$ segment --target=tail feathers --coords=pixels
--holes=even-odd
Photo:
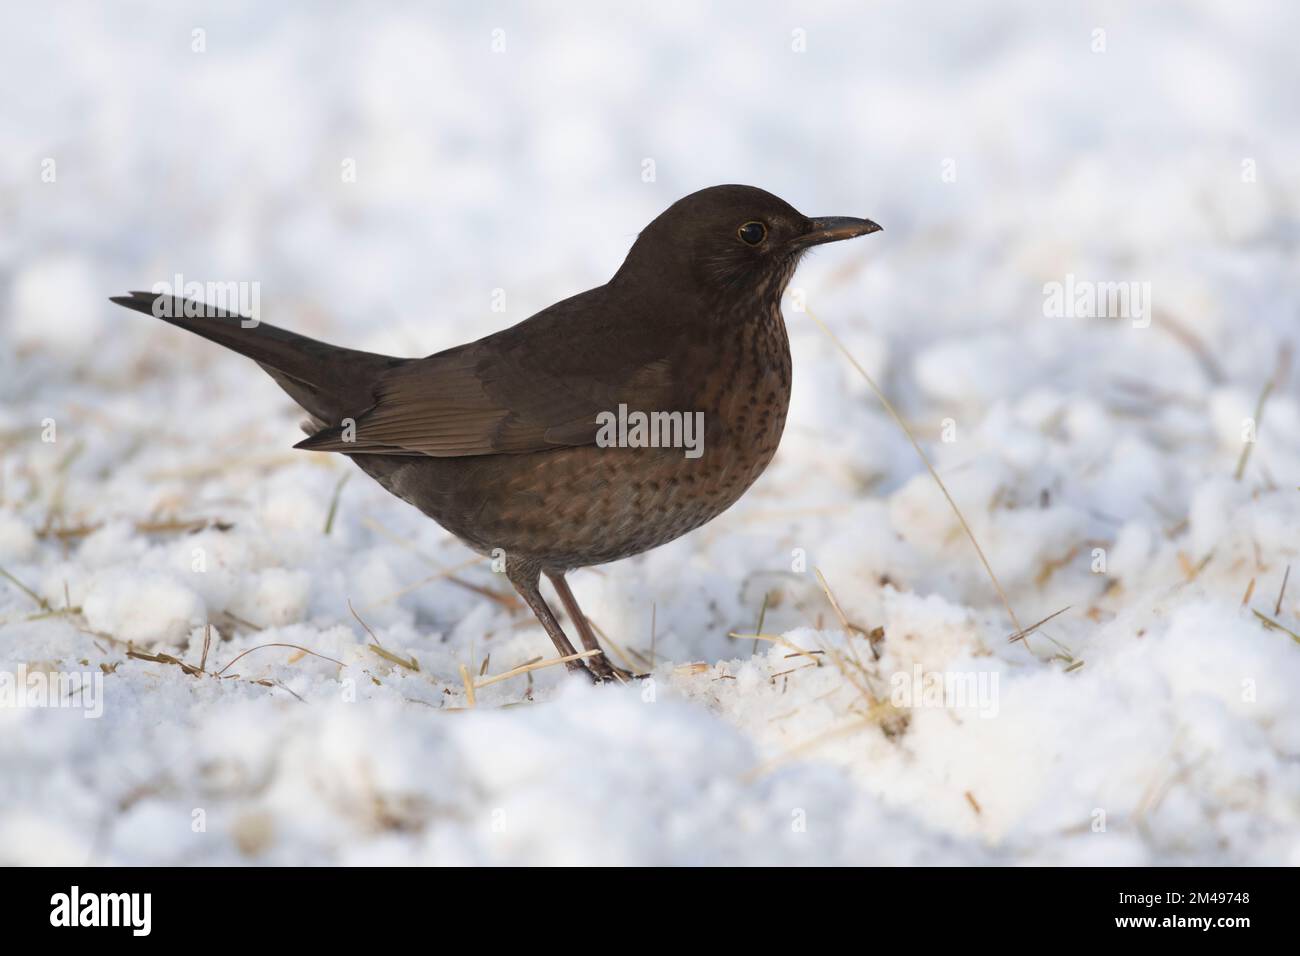
[[[112,297],[111,301],[143,314],[152,315],[255,360],[302,407],[320,422],[333,423],[350,414],[358,414],[373,404],[373,382],[380,372],[407,360],[339,347],[192,300],[146,292],[133,292],[128,295]]]

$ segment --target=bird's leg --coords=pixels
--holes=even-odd
[[[561,657],[571,656],[577,653],[562,629],[558,621],[542,597],[539,587],[540,573],[536,566],[520,566],[507,563],[507,576],[517,591],[533,612],[553,642]],[[586,673],[595,679],[595,674],[584,667],[581,660],[573,660],[566,663],[567,670]]]
[[[615,680],[626,682],[636,677],[632,673],[614,665],[609,661],[598,641],[589,622],[581,610],[566,581],[563,572],[546,571],[547,575],[559,596],[569,617],[573,622],[579,633],[583,647],[587,650],[601,650],[601,654],[586,659],[587,664],[597,678],[602,681]]]

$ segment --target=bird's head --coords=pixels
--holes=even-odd
[[[615,279],[643,284],[684,284],[720,299],[779,301],[802,255],[813,246],[881,231],[881,227],[870,220],[846,217],[809,218],[778,197],[754,186],[722,185],[703,189],[678,200],[642,231]]]

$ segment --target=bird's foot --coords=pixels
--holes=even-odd
[[[616,683],[627,684],[632,682],[640,676],[610,663],[605,655],[601,653],[585,659],[588,673],[594,683]]]

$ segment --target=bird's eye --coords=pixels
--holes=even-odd
[[[749,221],[740,226],[737,232],[740,239],[751,246],[757,245],[763,241],[767,234],[767,228],[762,222],[756,221]]]

